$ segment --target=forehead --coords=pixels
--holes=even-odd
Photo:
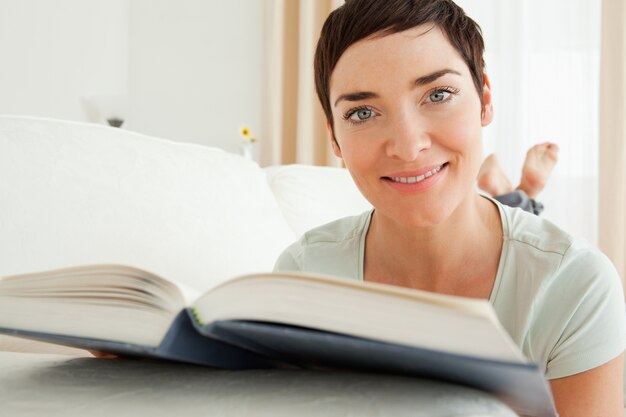
[[[347,90],[370,91],[373,83],[385,88],[385,82],[406,82],[410,83],[417,78],[426,74],[446,68],[454,69],[469,77],[469,69],[458,52],[451,44],[441,30],[436,26],[431,24],[418,26],[405,31],[382,36],[375,35],[357,42],[347,48],[337,63],[331,75],[330,84],[331,97],[341,94]]]

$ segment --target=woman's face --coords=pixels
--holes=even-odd
[[[378,214],[410,227],[429,227],[443,222],[474,195],[473,184],[482,160],[481,129],[492,120],[491,98],[488,81],[484,87],[483,98],[485,109],[483,115],[480,99],[467,66],[461,57],[438,28],[431,25],[424,25],[403,32],[362,40],[350,46],[340,58],[332,74],[330,84],[330,96],[334,122],[334,134],[339,146],[333,145],[336,155],[342,158],[360,190],[376,209]]]

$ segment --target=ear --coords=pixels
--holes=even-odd
[[[482,96],[482,102],[483,106],[481,114],[481,123],[483,127],[489,125],[492,121],[494,116],[494,112],[492,98],[491,88],[489,79],[487,74],[484,72],[484,82]]]
[[[342,155],[341,150],[337,141],[334,135],[333,129],[332,128],[328,119],[326,121],[326,126],[329,133],[329,135],[333,152],[338,158],[342,158]]]

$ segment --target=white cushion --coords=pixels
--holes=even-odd
[[[122,263],[143,268],[194,287],[201,288],[242,273],[271,270],[278,254],[296,238],[285,221],[268,185],[264,171],[254,162],[219,149],[167,141],[101,125],[22,117],[1,116],[0,124],[0,276],[91,263]]]
[[[299,236],[311,228],[327,223],[338,218],[358,214],[371,208],[369,202],[361,195],[346,169],[329,167],[320,167],[301,165],[286,165],[266,168],[269,184],[282,210],[287,221],[296,235]]]

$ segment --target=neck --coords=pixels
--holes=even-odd
[[[490,201],[472,192],[444,222],[429,227],[409,227],[378,214],[374,213],[366,240],[364,274],[366,280],[437,292],[470,295],[468,289],[472,288],[483,296],[485,291],[491,288],[499,260],[502,242],[502,229],[497,207]]]

